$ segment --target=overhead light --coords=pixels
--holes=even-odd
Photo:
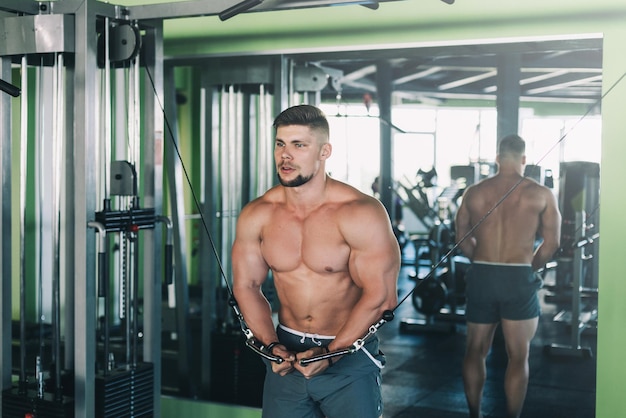
[[[262,0],[245,0],[225,10],[218,15],[220,20],[224,21],[233,17],[241,13],[245,12],[254,7],[264,2]]]
[[[445,3],[449,5],[450,5],[454,4],[455,0],[441,0]]]

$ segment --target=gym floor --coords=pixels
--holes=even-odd
[[[439,319],[434,326],[426,327],[415,325],[414,321],[423,318],[408,298],[395,312],[395,319],[380,327],[381,349],[387,356],[387,364],[383,371],[384,418],[459,418],[468,416],[461,374],[466,329],[463,320],[448,318]],[[592,356],[578,355],[579,351],[572,351],[573,355],[558,355],[544,348],[553,344],[569,346],[571,340],[569,324],[553,320],[560,308],[544,302],[544,290],[540,290],[542,312],[537,333],[531,344],[530,362],[530,378],[522,418],[595,418],[596,359],[596,340],[595,329],[591,328],[581,333],[580,346]],[[485,418],[505,417],[505,399],[503,389],[503,381],[507,358],[501,333],[497,332],[492,349],[487,361],[487,380],[484,391],[483,412]],[[408,275],[416,273],[412,262],[404,262],[398,282],[399,298],[403,298],[416,284]]]

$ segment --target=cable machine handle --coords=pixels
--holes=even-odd
[[[98,252],[98,297],[106,297],[106,284],[109,280],[108,276],[107,255],[105,251]]]
[[[329,359],[340,356],[355,353],[361,347],[352,346],[354,347],[347,348],[318,355],[307,358],[303,358],[299,360],[299,365],[306,366],[314,362]]]
[[[164,216],[157,216],[155,221],[161,222],[166,225],[167,232],[165,250],[165,280],[167,285],[171,285],[173,282],[173,253],[172,232],[173,226],[172,222],[168,217]]]
[[[100,243],[98,255],[98,297],[105,297],[108,280],[108,265],[106,249],[107,250],[106,230],[105,227],[101,222],[91,221],[87,223],[89,227],[96,229],[99,235]]]
[[[260,345],[256,339],[252,337],[253,338],[247,338],[245,344],[257,354],[263,358],[270,361],[275,363],[280,364],[285,360],[278,356],[273,355],[272,353],[268,351],[266,347]]]
[[[173,282],[173,244],[165,244],[165,280],[167,285],[171,285]]]
[[[375,334],[382,325],[393,320],[395,315],[393,310],[384,310],[382,317],[377,323],[370,326],[366,335],[362,338],[355,341],[351,347],[346,348],[313,356],[309,358],[304,358],[299,360],[299,365],[305,366],[311,363],[336,357],[348,354],[352,354],[358,351],[364,346],[367,339]]]

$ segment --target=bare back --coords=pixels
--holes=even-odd
[[[464,196],[457,218],[458,235],[464,235],[480,222],[479,226],[471,233],[472,248],[468,250],[468,245],[461,245],[465,253],[469,252],[473,261],[518,264],[533,264],[535,253],[534,249],[536,238],[540,237],[545,239],[544,232],[549,232],[548,242],[551,249],[555,241],[558,247],[558,235],[554,233],[560,229],[560,220],[553,195],[550,190],[532,180],[516,175],[499,175],[483,181],[469,188]],[[549,230],[544,231],[543,225],[548,225]],[[489,216],[484,216],[493,209]],[[504,200],[500,201],[505,196]]]

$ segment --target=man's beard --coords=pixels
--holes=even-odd
[[[279,174],[278,178],[281,185],[285,187],[298,187],[308,182],[313,176],[314,175],[310,175],[306,177],[300,174],[295,179],[288,181],[283,180]]]

